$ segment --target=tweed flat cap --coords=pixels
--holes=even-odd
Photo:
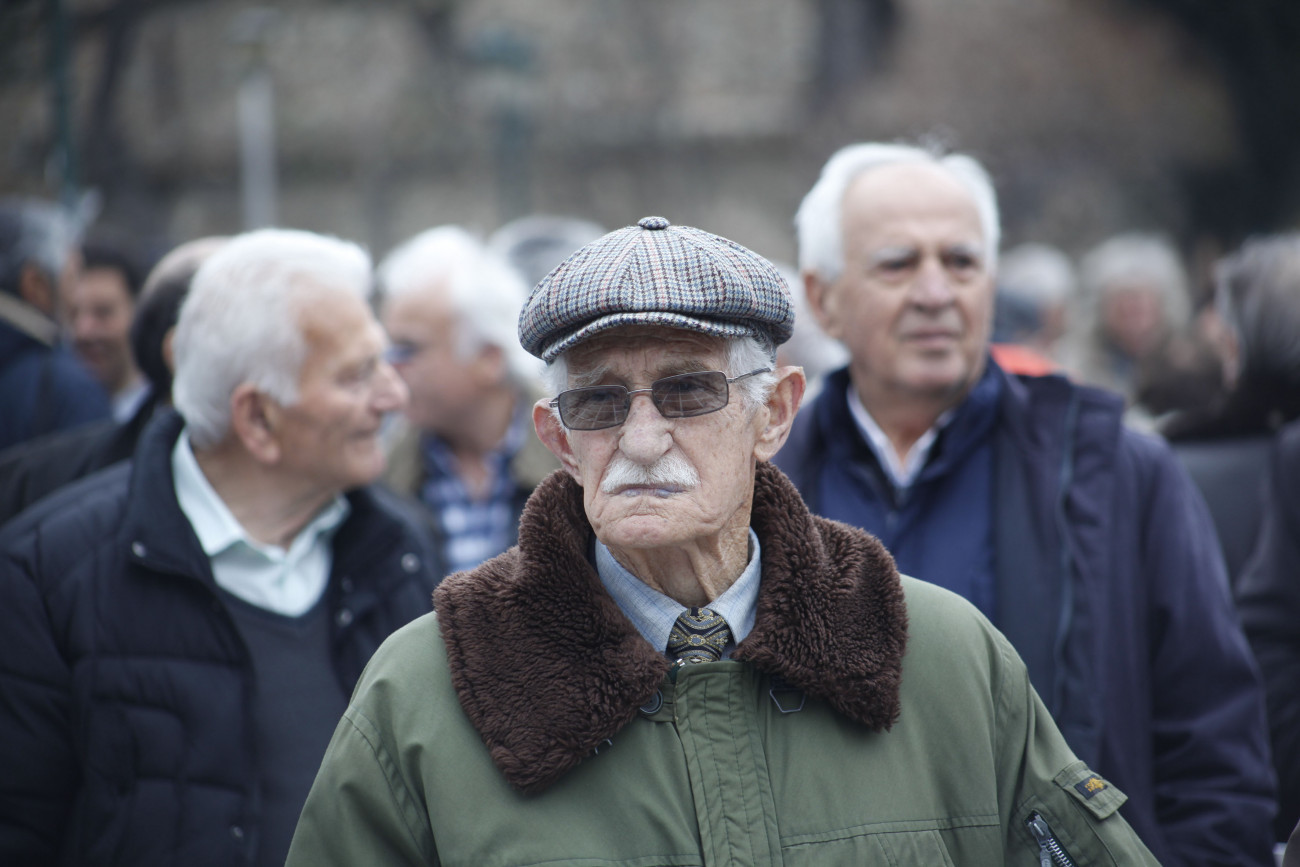
[[[549,363],[566,350],[603,331],[626,325],[659,325],[681,328],[721,337],[755,336],[771,350],[789,339],[795,314],[786,281],[776,267],[753,251],[724,238],[690,227],[672,225],[663,217],[646,217],[633,226],[614,231],[579,249],[538,283],[520,312],[519,337],[524,349]]]

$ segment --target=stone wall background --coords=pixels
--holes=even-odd
[[[780,260],[793,261],[790,218],[828,154],[855,140],[937,137],[982,159],[995,176],[1003,201],[1006,243],[1041,239],[1077,253],[1118,230],[1159,228],[1173,233],[1193,256],[1249,227],[1233,192],[1244,154],[1222,68],[1166,15],[1120,0],[502,0],[292,0],[271,4],[223,0],[64,0],[77,31],[72,58],[73,121],[82,180],[102,198],[102,221],[130,229],[159,247],[195,236],[241,230],[236,92],[255,52],[234,35],[257,9],[271,9],[261,51],[276,94],[279,223],[352,237],[379,254],[423,227],[453,221],[486,233],[525,211],[583,216],[612,228],[651,213],[718,232]],[[49,86],[43,2],[14,2],[0,13],[0,192],[57,195],[60,180],[51,160],[57,133]]]

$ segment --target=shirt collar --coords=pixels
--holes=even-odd
[[[249,547],[271,556],[278,551],[283,555],[283,549],[259,542],[249,535],[208,481],[196,459],[187,432],[183,430],[172,451],[172,469],[178,503],[193,529],[205,554],[211,558],[242,542]],[[291,543],[291,549],[314,542],[319,535],[333,531],[345,520],[351,508],[342,494],[337,496],[303,528]]]
[[[905,459],[900,460],[887,436],[867,410],[851,381],[847,387],[847,402],[852,417],[883,468],[896,488],[903,489],[910,487],[925,465],[939,432],[950,422],[953,416],[953,410],[948,410],[941,414],[934,425],[925,432],[915,443]]]
[[[650,587],[618,563],[606,546],[597,539],[595,543],[597,571],[604,586],[641,635],[654,647],[665,651],[673,624],[686,607]],[[751,528],[749,534],[750,557],[745,569],[734,583],[707,607],[724,618],[732,632],[732,644],[723,653],[729,657],[731,648],[743,641],[752,630],[755,618],[761,573],[761,547],[757,536]]]

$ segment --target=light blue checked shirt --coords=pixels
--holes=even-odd
[[[420,490],[420,498],[438,518],[444,534],[443,547],[449,573],[471,569],[506,550],[513,543],[515,520],[513,503],[517,488],[510,472],[510,464],[532,427],[530,414],[518,410],[501,444],[487,458],[491,480],[487,498],[474,500],[456,470],[454,458],[449,448],[435,436],[423,436],[421,445],[427,476]]]
[[[676,619],[686,608],[671,598],[651,588],[619,564],[605,545],[596,540],[596,565],[601,581],[616,603],[646,640],[666,654],[668,638]],[[733,585],[706,607],[725,618],[732,633],[732,640],[724,650],[723,657],[729,658],[734,647],[750,633],[754,624],[760,580],[761,549],[756,533],[749,529],[750,559],[745,569]]]

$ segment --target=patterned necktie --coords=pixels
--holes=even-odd
[[[668,653],[680,662],[693,663],[718,661],[731,638],[731,631],[724,618],[708,608],[690,608],[679,615],[670,633],[668,644]]]

